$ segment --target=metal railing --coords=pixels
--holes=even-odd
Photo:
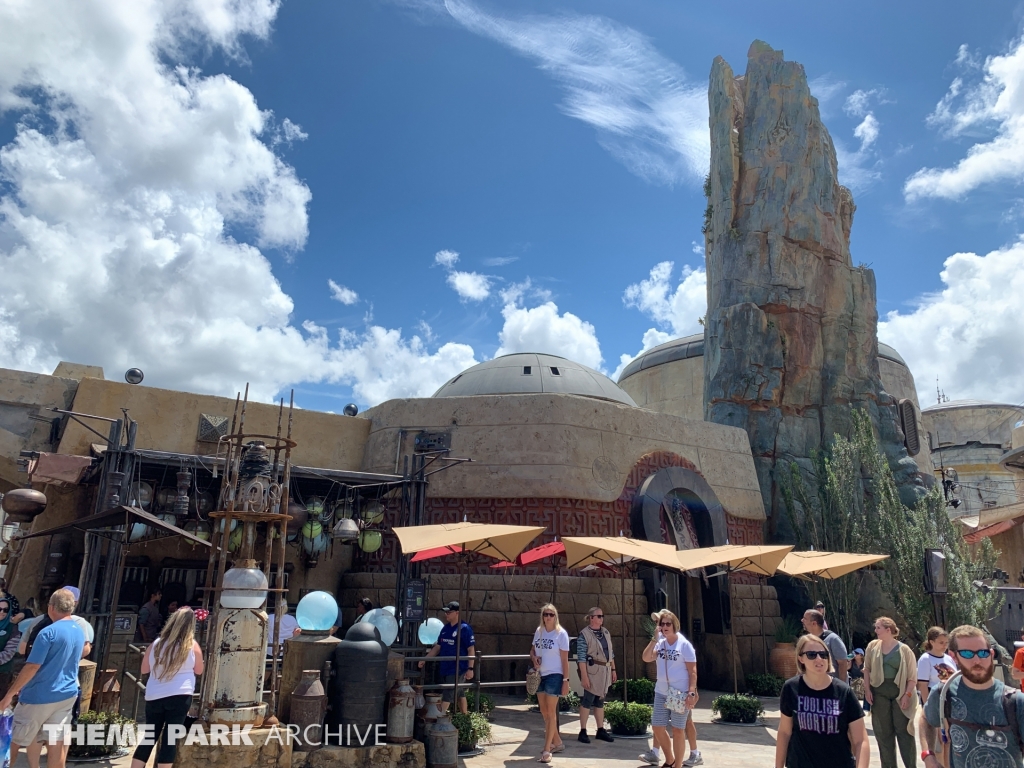
[[[457,690],[467,689],[467,700],[471,696],[479,713],[481,691],[486,688],[525,687],[525,668],[521,679],[484,681],[483,662],[531,660],[530,654],[477,654],[470,656],[458,656],[458,661],[474,661],[474,677],[472,681],[457,683]],[[415,656],[406,655],[404,662],[406,666],[405,673],[409,679],[423,680],[425,671],[418,668],[418,662],[454,662],[457,658],[450,656]],[[450,690],[456,687],[451,683],[422,684],[423,691],[439,691]],[[407,650],[421,650],[392,647],[393,651],[400,652]],[[409,664],[414,671],[408,671]]]

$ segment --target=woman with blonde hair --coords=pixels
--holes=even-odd
[[[797,665],[800,673],[785,683],[780,698],[780,722],[777,738],[775,761],[776,768],[815,768],[826,765],[838,768],[867,768],[870,758],[870,748],[863,719],[864,715],[856,696],[848,684],[831,676],[833,669],[829,648],[819,636],[805,634],[799,638],[796,649]]]
[[[195,677],[203,672],[204,666],[201,648],[195,640],[195,615],[191,608],[185,607],[172,614],[164,626],[159,637],[150,644],[143,657],[141,671],[150,674],[145,691],[145,716],[147,725],[153,725],[153,743],[139,745],[133,756],[131,768],[145,768],[155,743],[159,743],[157,768],[172,768],[177,746],[171,738],[170,726],[184,724],[195,688]],[[161,741],[162,730],[165,734]]]
[[[666,766],[682,767],[686,742],[686,724],[691,710],[697,702],[697,674],[695,648],[681,632],[679,619],[674,613],[666,609],[656,614],[656,633],[642,653],[642,659],[647,663],[656,662],[657,674],[652,720],[655,745],[664,752]],[[683,702],[682,710],[669,707],[681,697]],[[671,721],[673,736],[669,737],[667,729]]]
[[[545,725],[545,744],[538,761],[549,764],[553,753],[564,751],[565,746],[559,734],[558,701],[560,696],[566,696],[569,691],[569,640],[567,632],[560,626],[557,609],[550,603],[544,605],[541,610],[540,624],[535,632],[531,649],[531,659],[534,669],[538,670],[541,677],[537,694],[538,702]]]
[[[897,745],[905,768],[914,768],[917,764],[917,755],[914,737],[918,698],[916,694],[917,672],[917,660],[912,649],[898,639],[901,631],[891,618],[883,616],[875,619],[874,628],[877,639],[868,644],[865,654],[864,673],[866,682],[865,697],[871,708],[872,726],[879,750],[879,755],[882,768],[897,768]]]

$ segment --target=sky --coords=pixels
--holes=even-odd
[[[676,0],[322,0],[0,0],[0,367],[50,373],[60,359],[103,366],[109,379],[139,366],[147,385],[232,396],[249,382],[252,397],[266,401],[294,391],[301,407],[339,412],[350,401],[364,408],[394,397],[427,396],[466,367],[513,351],[560,354],[616,377],[627,362],[647,347],[698,331],[706,309],[701,184],[708,167],[707,76],[716,55],[742,73],[751,41],[761,39],[803,65],[837,149],[840,178],[854,192],[853,261],[876,271],[880,339],[897,347],[915,375],[922,407],[935,402],[936,380],[947,396],[1024,403],[1024,5],[1002,2],[861,3],[687,3]]]

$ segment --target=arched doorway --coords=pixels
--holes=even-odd
[[[726,515],[713,490],[697,472],[681,467],[667,467],[647,477],[638,489],[631,508],[631,529],[634,537],[646,540],[672,544],[678,549],[723,545],[726,541]],[[647,593],[648,605],[654,608],[667,607],[679,616],[685,633],[697,642],[706,634],[725,634],[730,628],[728,593],[728,583],[721,578],[705,578],[702,573],[679,574],[651,568],[641,572]]]

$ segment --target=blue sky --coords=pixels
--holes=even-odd
[[[0,12],[0,167],[0,265],[10,281],[0,297],[0,366],[49,371],[60,358],[103,365],[110,378],[137,364],[152,385],[231,394],[249,380],[257,397],[270,398],[294,386],[304,407],[338,410],[349,400],[366,407],[389,397],[427,394],[464,367],[507,351],[547,350],[613,373],[644,347],[695,330],[704,309],[701,181],[707,164],[706,77],[717,54],[742,73],[750,43],[761,38],[804,66],[840,155],[840,176],[854,191],[853,259],[876,271],[882,339],[895,344],[912,366],[926,406],[938,374],[947,395],[1021,402],[1024,395],[1019,299],[1024,287],[1024,51],[1021,4],[867,3],[849,6],[630,2],[276,2],[271,1],[50,2]]]

